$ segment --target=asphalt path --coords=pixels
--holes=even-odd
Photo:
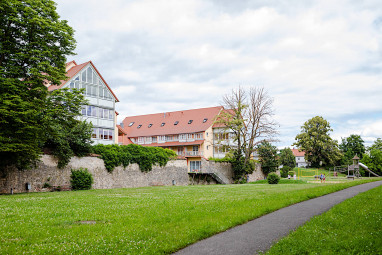
[[[327,211],[337,204],[358,194],[369,190],[378,186],[382,185],[382,181],[377,181],[352,187],[336,192],[295,204],[258,218],[242,225],[233,228],[193,244],[179,251],[175,254],[179,255],[194,254],[209,254],[207,255],[218,254],[243,255],[248,254],[252,255],[260,251],[265,251],[269,249],[273,243],[305,223],[314,216],[319,215]]]

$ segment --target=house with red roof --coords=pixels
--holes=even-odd
[[[309,164],[305,159],[305,151],[301,151],[298,149],[292,148],[294,149],[291,149],[296,159],[296,167],[305,167],[309,166]]]
[[[119,143],[126,145],[131,143],[146,146],[153,146],[171,149],[177,153],[179,157],[187,158],[189,164],[189,171],[199,171],[202,169],[201,160],[203,158],[208,159],[209,157],[220,158],[224,157],[230,145],[234,145],[232,135],[223,127],[214,123],[216,118],[224,108],[220,106],[213,107],[187,110],[126,117],[119,126],[120,132],[119,139]]]
[[[80,89],[81,88],[85,89],[85,97],[90,104],[83,106],[81,119],[93,123],[93,128],[92,139],[95,144],[109,144],[118,143],[118,130],[116,126],[117,118],[117,113],[115,110],[115,103],[120,102],[108,84],[91,61],[86,62],[78,65],[74,60],[66,64],[66,75],[69,79],[61,81],[61,84],[57,85],[45,84],[50,92],[51,91],[56,89],[67,88],[73,89],[74,88]]]

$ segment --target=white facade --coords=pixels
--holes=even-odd
[[[294,157],[296,158],[296,167],[307,167],[308,165],[308,164],[305,160],[304,156],[298,156]]]
[[[231,147],[236,145],[233,138],[233,133],[226,130],[228,129],[225,128],[213,128],[213,157],[216,158],[224,158],[225,156],[229,151]]]
[[[85,99],[88,100],[88,105],[82,107],[82,119],[92,123],[93,127],[92,139],[95,144],[113,144],[119,139],[115,135],[116,124],[115,121],[115,102],[117,101],[109,89],[104,83],[98,74],[94,69],[90,63],[82,69],[82,70],[66,83],[64,87],[71,88],[85,88]]]

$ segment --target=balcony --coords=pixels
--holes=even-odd
[[[187,151],[185,152],[177,152],[178,157],[179,156],[188,157],[199,157],[203,156],[203,152],[199,151]]]

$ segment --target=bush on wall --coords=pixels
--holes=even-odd
[[[125,168],[130,164],[134,163],[138,164],[141,171],[143,172],[147,172],[151,171],[153,165],[158,165],[162,167],[166,165],[169,160],[177,156],[175,152],[171,150],[157,147],[146,147],[138,145],[133,144],[127,145],[107,145],[99,144],[92,147],[92,153],[99,154],[104,161],[105,167],[109,172],[113,171],[115,167],[119,166],[123,166]]]
[[[91,189],[91,187],[93,183],[93,178],[91,173],[85,168],[80,168],[76,170],[72,169],[71,172],[71,177],[70,175],[71,181],[70,179],[72,189],[75,190],[86,190]]]

